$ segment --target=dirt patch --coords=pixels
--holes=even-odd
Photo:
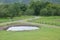
[[[5,30],[9,27],[0,27],[0,30]]]

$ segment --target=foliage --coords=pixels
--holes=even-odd
[[[1,18],[4,17],[2,18],[10,17],[12,19],[14,17],[24,15],[31,15],[44,16],[60,16],[60,5],[51,3],[49,2],[45,2],[37,1],[33,1],[28,5],[21,3],[22,4],[18,3],[8,4],[1,4],[0,7],[0,18]]]

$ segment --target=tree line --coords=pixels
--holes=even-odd
[[[5,18],[9,17],[12,18],[17,16],[28,15],[41,16],[60,16],[60,4],[54,4],[49,2],[45,2],[35,1],[37,2],[32,1],[32,2],[29,3],[31,4],[27,4],[27,5],[22,3],[18,3],[8,4],[1,4],[0,7],[0,18]]]

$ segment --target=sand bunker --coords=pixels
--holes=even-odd
[[[31,26],[16,26],[14,27],[10,27],[6,30],[9,31],[25,31],[32,30],[36,30],[40,28],[33,26],[35,27]]]

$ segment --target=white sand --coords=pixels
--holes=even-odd
[[[31,30],[35,30],[40,29],[38,27],[28,26],[14,26],[16,27],[11,27],[6,30],[9,31],[20,31]]]

